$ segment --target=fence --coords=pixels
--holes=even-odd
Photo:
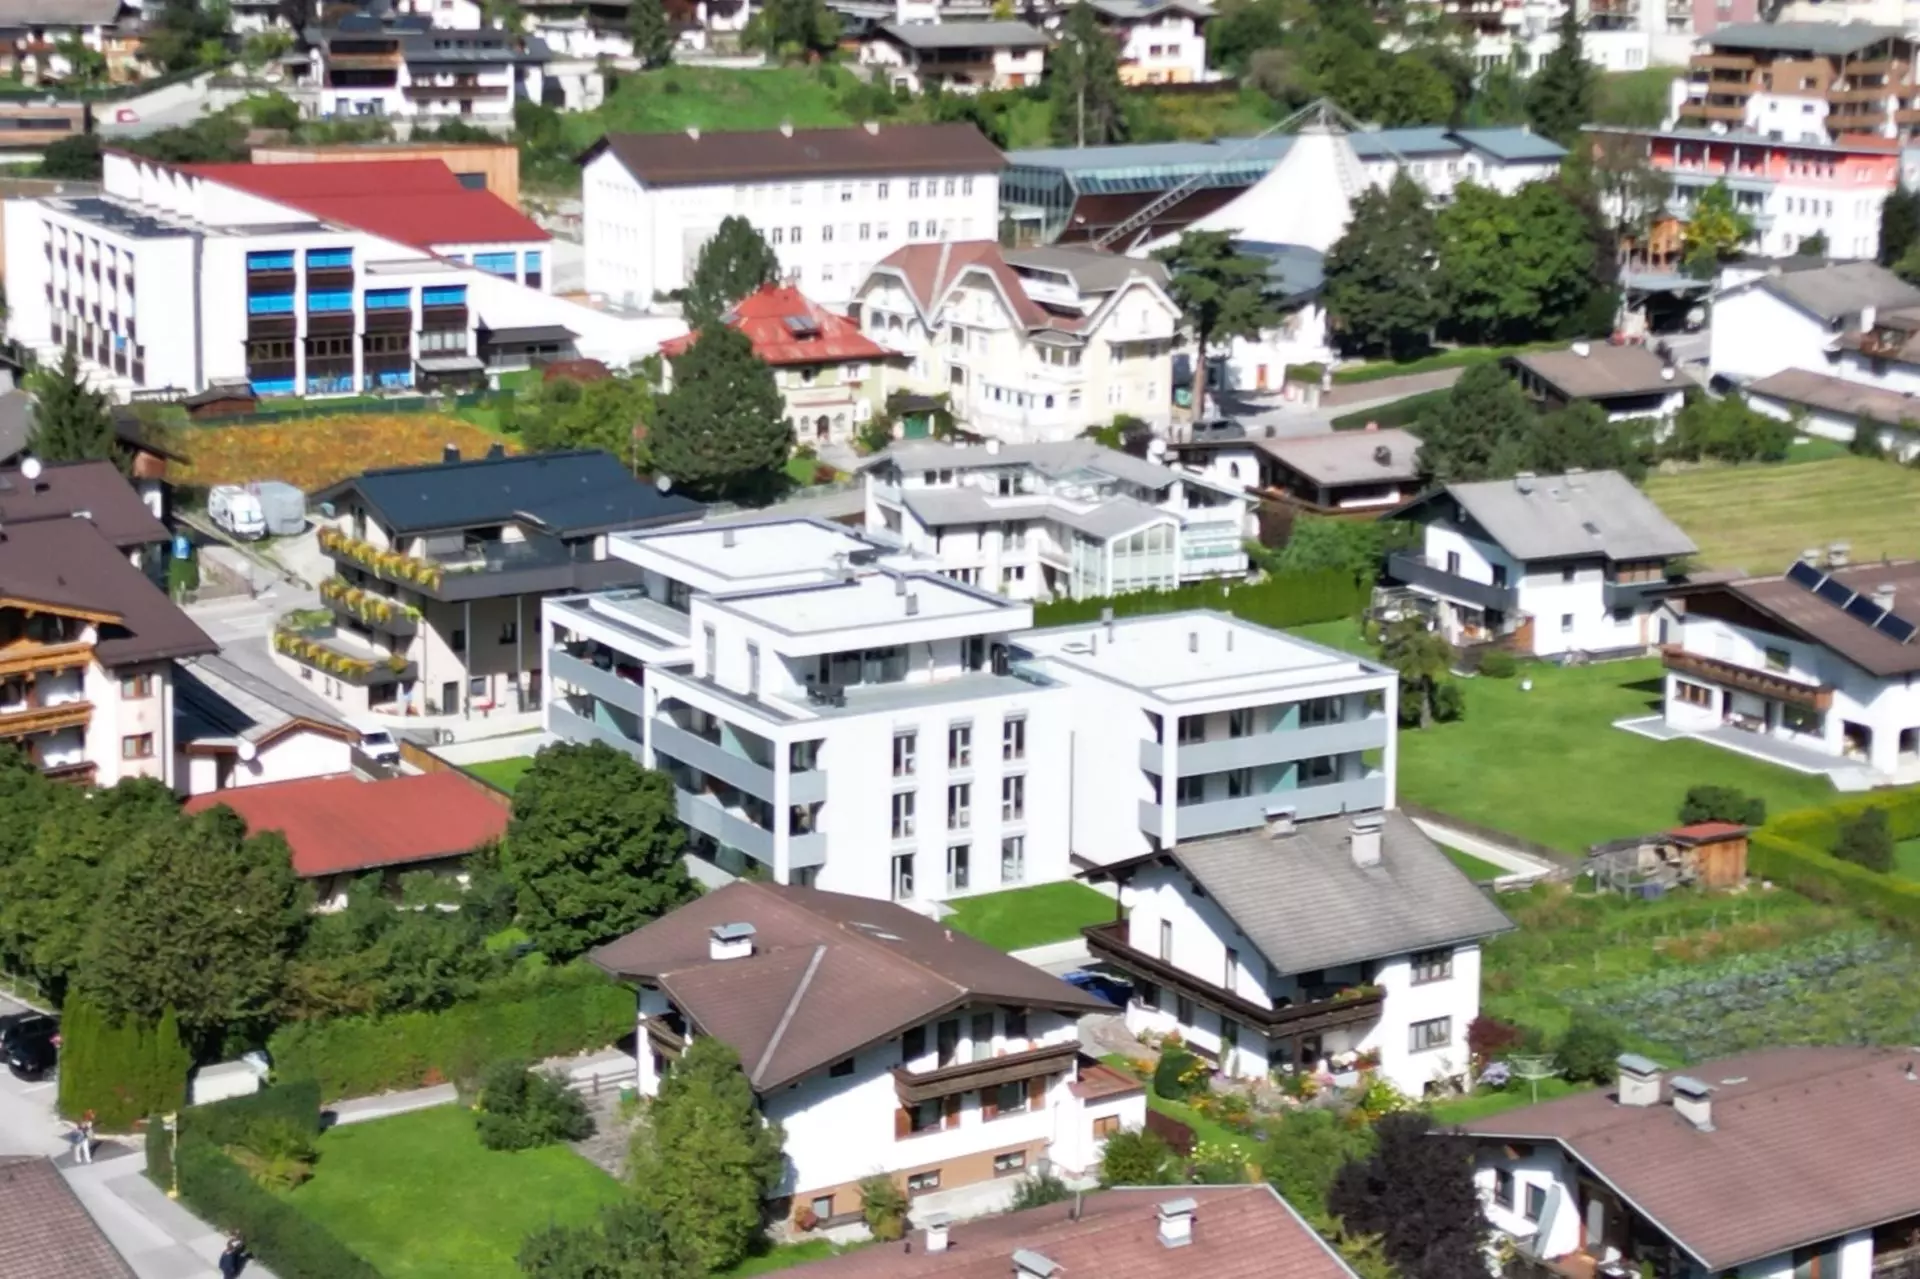
[[[1182,1158],[1189,1156],[1197,1143],[1196,1134],[1191,1127],[1157,1110],[1149,1109],[1146,1115],[1145,1130],[1163,1139]]]

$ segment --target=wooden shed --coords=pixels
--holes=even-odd
[[[1689,886],[1712,890],[1736,889],[1745,881],[1750,827],[1728,822],[1707,821],[1674,828],[1663,832],[1608,842],[1591,848],[1588,867],[1600,887],[1637,895],[1656,895],[1670,887]]]

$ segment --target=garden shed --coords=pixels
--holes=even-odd
[[[1599,887],[1622,892],[1655,895],[1669,887],[1689,886],[1712,890],[1736,889],[1745,881],[1750,827],[1723,821],[1703,821],[1657,833],[1594,845],[1590,850],[1588,867]]]

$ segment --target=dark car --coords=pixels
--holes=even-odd
[[[0,1031],[9,1070],[18,1078],[32,1080],[41,1078],[56,1066],[60,1041],[58,1019],[42,1015],[15,1024]]]
[[[5,1051],[19,1036],[33,1036],[56,1031],[59,1025],[57,1016],[30,1010],[0,1016],[0,1051]]]

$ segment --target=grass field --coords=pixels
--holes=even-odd
[[[1847,540],[1854,560],[1920,555],[1920,522],[1912,517],[1920,502],[1920,473],[1888,462],[1847,456],[1809,462],[1767,466],[1714,467],[1647,477],[1646,492],[1699,546],[1704,567],[1737,568],[1755,574],[1781,571],[1805,550]]]
[[[387,1279],[520,1279],[515,1257],[525,1237],[551,1224],[583,1224],[625,1193],[616,1181],[563,1145],[519,1152],[489,1152],[478,1143],[471,1111],[456,1105],[332,1129],[318,1138],[319,1158],[312,1180],[288,1194],[289,1201],[367,1259]]]
[[[447,444],[458,446],[464,456],[479,457],[499,438],[468,422],[430,412],[349,414],[294,419],[270,424],[179,428],[169,433],[167,444],[188,459],[170,471],[169,479],[178,486],[202,486],[272,479],[288,482],[309,493],[368,469],[439,461]]]
[[[1558,341],[1507,346],[1460,347],[1441,350],[1402,363],[1386,360],[1349,363],[1335,370],[1331,379],[1337,384],[1354,384],[1425,372],[1468,367],[1497,360],[1507,355],[1537,350],[1558,349],[1566,344]]]
[[[1895,844],[1893,874],[1906,879],[1920,881],[1920,839],[1908,839]]]
[[[481,762],[462,766],[466,771],[509,793],[515,790],[521,778],[533,763],[533,756],[517,756],[508,758]]]
[[[954,928],[1001,950],[1013,950],[1076,938],[1082,927],[1114,919],[1114,901],[1078,881],[1065,881],[956,899],[950,903],[954,911],[945,921]]]
[[[839,87],[851,73],[796,67],[744,71],[693,67],[669,67],[657,70],[621,76],[613,92],[598,111],[563,115],[569,141],[584,148],[604,132],[678,132],[693,126],[707,131],[768,130],[787,122],[800,129],[857,124],[838,104]]]

